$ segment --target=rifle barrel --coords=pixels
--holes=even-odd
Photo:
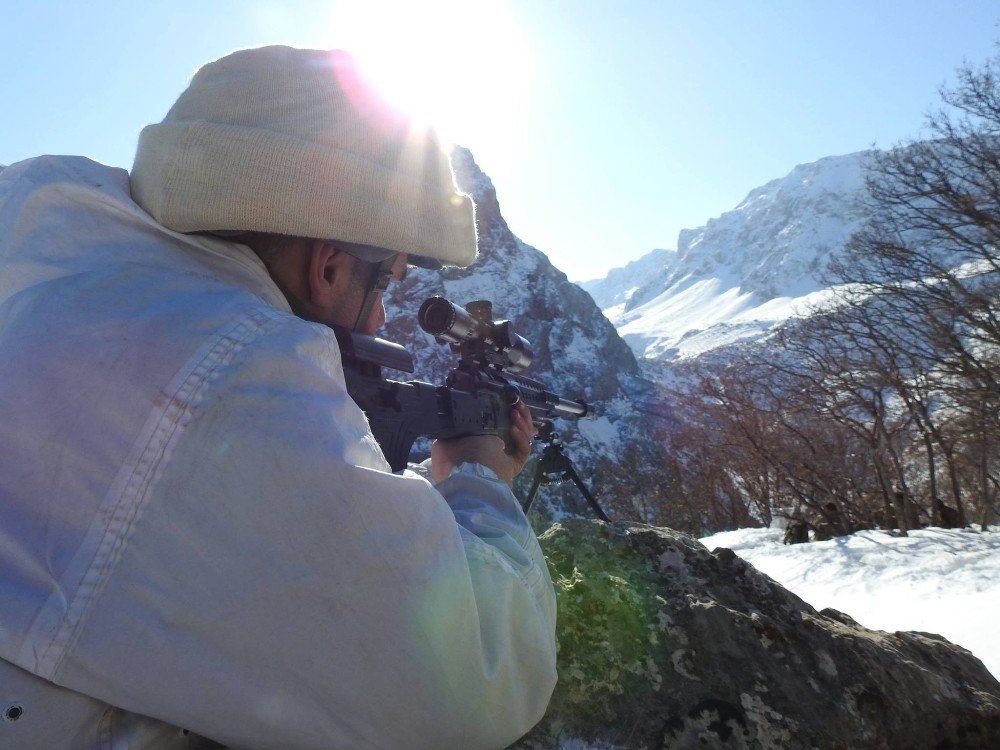
[[[557,396],[558,402],[555,406],[555,410],[560,413],[581,418],[588,416],[590,411],[589,405],[585,402],[566,399]]]

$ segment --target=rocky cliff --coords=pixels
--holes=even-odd
[[[493,301],[495,318],[512,320],[517,331],[531,342],[535,357],[527,375],[545,382],[552,391],[571,399],[583,399],[594,406],[595,417],[559,425],[569,454],[589,484],[592,470],[599,463],[616,462],[628,445],[648,436],[663,419],[643,405],[651,398],[652,386],[640,376],[635,357],[588,294],[574,284],[538,250],[522,242],[512,233],[501,213],[495,190],[467,150],[458,150],[452,155],[458,183],[476,202],[480,257],[469,268],[432,271],[413,269],[386,300],[389,321],[387,338],[405,343],[415,354],[417,378],[440,383],[455,363],[450,351],[420,330],[415,317],[422,300],[439,294],[461,305],[480,298]]]

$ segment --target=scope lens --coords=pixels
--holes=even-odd
[[[418,312],[418,322],[423,330],[434,336],[457,344],[477,334],[477,322],[468,312],[442,297],[436,296],[425,301],[421,306]]]
[[[450,302],[442,297],[432,297],[424,302],[418,312],[418,322],[423,329],[432,335],[439,336],[443,333],[447,332],[452,325],[455,316]]]
[[[506,369],[516,372],[529,368],[533,358],[533,353],[527,340],[513,331],[510,321],[502,321],[495,326],[493,338],[495,344],[507,357],[509,364]]]

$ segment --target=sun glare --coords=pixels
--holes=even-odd
[[[385,98],[421,123],[433,125],[444,138],[470,147],[485,143],[495,150],[518,127],[531,75],[531,61],[526,44],[509,9],[501,2],[457,0],[348,0],[335,5],[331,23],[330,46],[350,51]]]

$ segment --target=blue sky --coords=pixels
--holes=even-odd
[[[877,145],[888,146],[920,133],[923,116],[962,60],[979,63],[995,53],[1000,4],[983,0],[923,0],[820,3],[804,0],[705,1],[511,0],[507,4],[446,1],[396,6],[386,1],[177,0],[153,6],[130,2],[63,2],[7,3],[0,13],[3,116],[0,120],[0,164],[42,153],[76,153],[128,168],[140,127],[160,119],[199,65],[235,49],[269,43],[350,48],[389,60],[388,70],[416,72],[419,81],[450,81],[451,116],[460,108],[474,114],[450,125],[455,140],[469,146],[495,184],[505,217],[517,235],[542,250],[574,280],[592,278],[658,247],[675,247],[677,234],[735,206],[754,187],[785,174],[796,164]]]

